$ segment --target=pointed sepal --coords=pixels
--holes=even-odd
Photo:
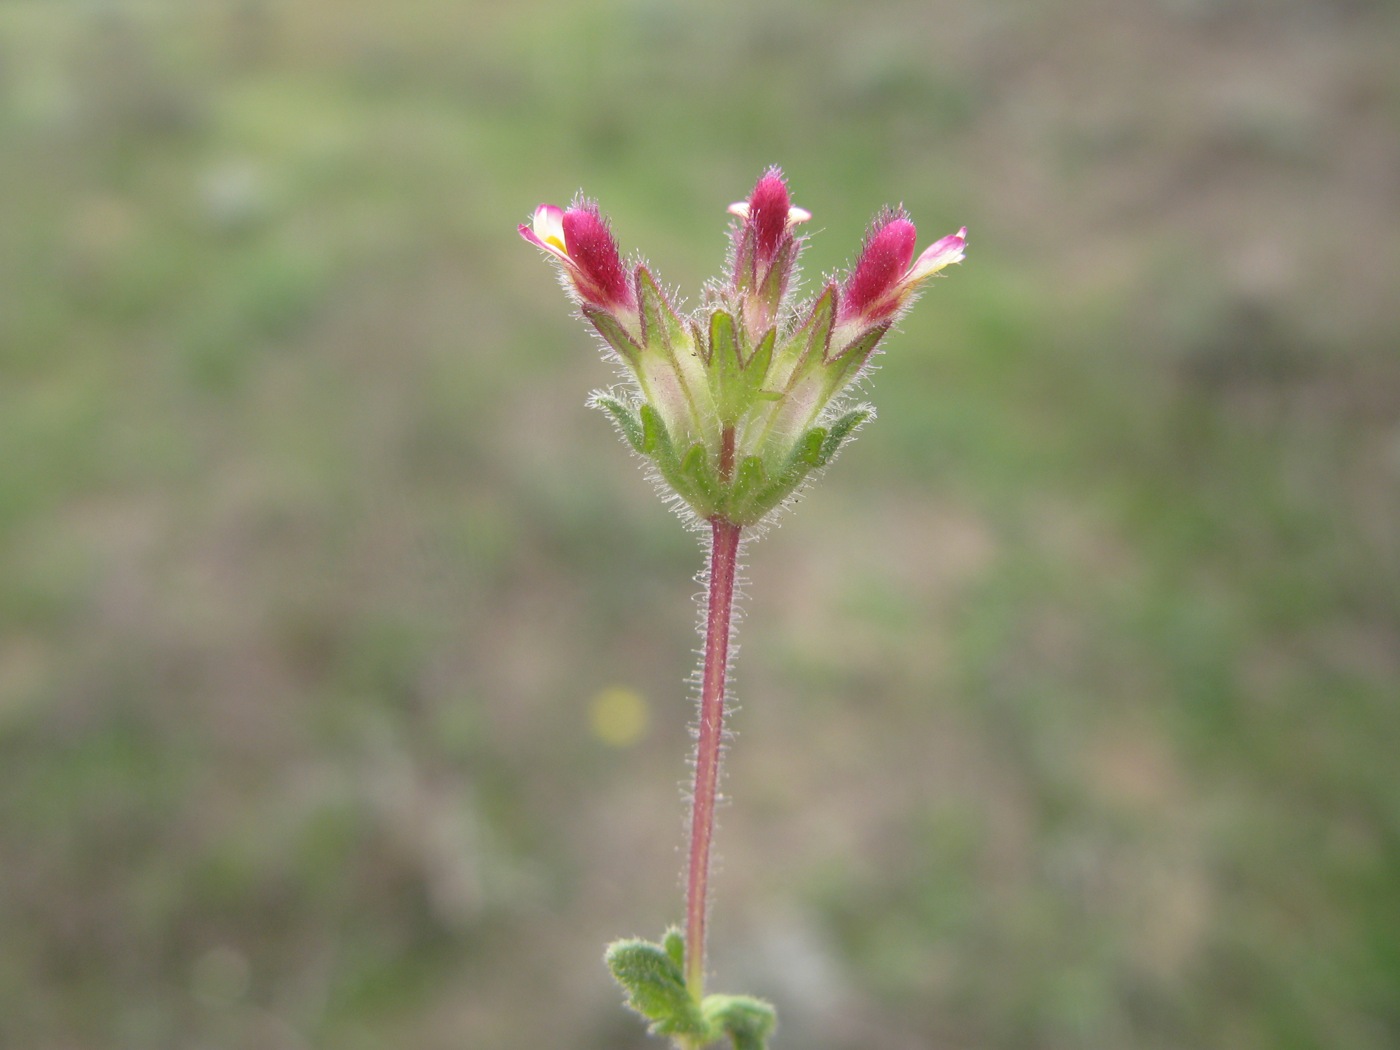
[[[686,344],[686,325],[671,306],[665,294],[645,266],[637,266],[635,278],[637,298],[640,304],[643,345],[649,350],[658,351],[669,357]]]
[[[582,311],[587,320],[591,323],[611,349],[617,352],[620,357],[630,365],[635,367],[642,349],[630,335],[615,314],[590,304],[583,304]]]
[[[650,398],[659,404],[678,439],[684,433],[712,442],[717,439],[719,427],[713,396],[706,373],[701,344],[695,337],[693,328],[678,315],[646,266],[637,266],[635,277],[641,320],[643,362],[638,369],[639,381]]]
[[[684,495],[703,517],[707,517],[718,508],[723,498],[723,489],[715,472],[711,466],[707,449],[703,443],[696,443],[686,453],[679,464],[679,476]]]
[[[658,411],[649,404],[643,404],[640,409],[639,416],[642,426],[642,446],[640,450],[643,454],[654,457],[660,454],[674,459],[674,450],[665,424]]]
[[[729,520],[745,525],[757,523],[790,497],[815,473],[826,467],[858,428],[875,414],[869,405],[861,405],[844,413],[829,424],[808,429],[778,468],[770,472],[758,455],[745,456],[740,462],[729,490],[725,513]]]
[[[612,395],[597,391],[590,400],[590,404],[606,412],[633,450],[643,455],[647,454],[647,450],[642,419],[634,409]]]
[[[869,405],[861,405],[848,411],[832,422],[823,440],[819,453],[819,467],[824,467],[831,462],[834,457],[858,428],[874,416],[874,408]]]
[[[767,382],[767,388],[781,396],[826,361],[836,316],[839,292],[835,284],[829,284],[811,306],[804,320],[783,341],[775,351]]]
[[[777,333],[773,327],[767,330],[756,347],[746,346],[746,328],[736,324],[733,317],[724,310],[716,310],[711,317],[707,363],[711,389],[722,426],[734,426],[760,397],[771,361]]]

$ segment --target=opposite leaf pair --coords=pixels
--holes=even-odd
[[[684,938],[678,929],[669,929],[661,945],[641,940],[621,940],[610,945],[604,958],[615,979],[628,992],[629,1006],[651,1022],[650,1031],[699,1048],[728,1037],[735,1050],[764,1050],[777,1021],[772,1005],[753,997],[712,994],[696,1000],[683,977]]]

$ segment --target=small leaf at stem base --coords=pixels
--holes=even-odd
[[[672,1037],[683,1047],[700,1048],[728,1037],[734,1050],[765,1050],[777,1023],[774,1008],[763,1000],[741,995],[711,994],[698,1003],[687,987],[684,978],[685,937],[674,926],[666,931],[662,945],[638,939],[616,941],[608,947],[604,958],[612,974],[628,995],[628,1006],[650,1022],[649,1029],[653,1034]]]
[[[703,1015],[709,1023],[731,1039],[735,1050],[766,1050],[768,1040],[776,1026],[776,1014],[771,1004],[753,997],[715,994],[705,997],[702,1007]]]
[[[656,1034],[704,1039],[713,1033],[686,986],[681,967],[666,948],[644,940],[624,940],[612,943],[606,951],[605,960],[614,977],[627,993],[629,1006],[652,1023],[649,1030]],[[668,934],[668,949],[672,939]]]

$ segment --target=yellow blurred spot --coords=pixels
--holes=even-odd
[[[592,699],[589,710],[590,727],[594,736],[602,742],[613,747],[628,747],[638,742],[646,733],[649,720],[649,707],[644,697],[636,691],[622,686],[610,686],[599,691]]]

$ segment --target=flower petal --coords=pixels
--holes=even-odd
[[[570,208],[562,214],[559,225],[561,241],[565,248],[567,257],[578,272],[576,284],[580,292],[587,300],[607,309],[632,309],[635,304],[634,294],[616,242],[607,224],[591,201]]]
[[[542,203],[535,210],[531,225],[520,224],[518,231],[524,239],[555,256],[562,261],[574,265],[569,258],[565,242],[562,222],[563,210],[557,206]]]
[[[843,319],[859,316],[870,322],[881,320],[898,306],[898,290],[905,280],[918,235],[915,226],[904,213],[889,210],[877,217],[855,266],[843,289],[840,312]]]
[[[791,203],[787,187],[778,169],[771,168],[761,176],[749,198],[747,221],[753,228],[756,255],[760,265],[766,267],[771,265],[788,227],[788,219]]]
[[[921,281],[946,266],[964,261],[967,238],[967,228],[963,227],[957,233],[946,236],[927,248],[914,262],[906,280],[913,282]]]

